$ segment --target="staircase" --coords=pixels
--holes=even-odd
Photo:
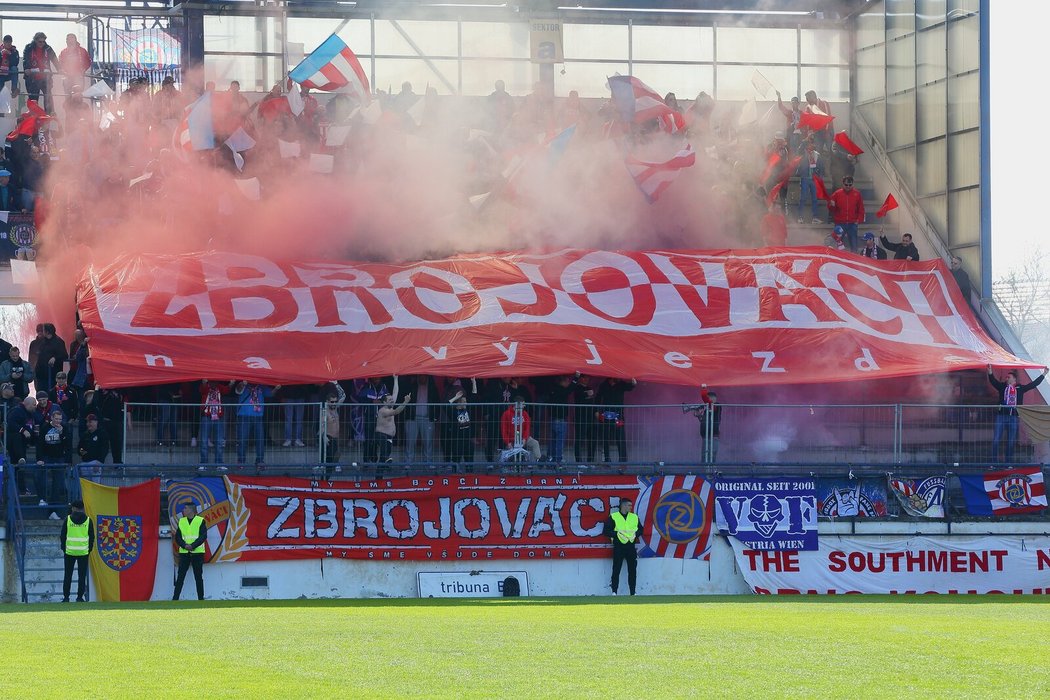
[[[24,582],[23,602],[60,602],[62,598],[62,586],[64,570],[64,558],[60,548],[59,539],[62,524],[62,520],[23,520],[23,529],[25,540],[25,553],[22,565],[22,574]],[[74,579],[71,597],[76,595],[76,583]]]

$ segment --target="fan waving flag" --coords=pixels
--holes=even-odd
[[[829,197],[823,178],[817,175],[813,175],[813,180],[815,192],[817,199],[824,201],[828,200]]]
[[[833,116],[808,112],[802,112],[797,125],[801,128],[807,127],[815,131],[818,131],[825,128],[834,120]]]
[[[333,34],[289,73],[290,78],[305,87],[326,91],[331,91],[344,87],[348,87],[363,99],[371,96],[368,79],[364,70],[356,56],[341,38]]]
[[[640,123],[655,119],[659,121],[661,129],[669,133],[677,133],[685,130],[684,116],[665,104],[658,94],[640,80],[632,76],[617,76],[608,77],[608,82],[612,95],[613,102],[624,122]]]
[[[834,141],[850,155],[857,156],[865,152],[862,149],[850,139],[846,131],[840,131],[834,136]]]
[[[891,210],[898,208],[898,204],[892,194],[889,194],[881,208],[876,212],[876,216],[880,218],[884,217]]]
[[[173,136],[176,148],[185,151],[192,151],[209,150],[215,148],[215,134],[211,92],[206,92],[187,108],[185,116]]]
[[[639,188],[643,193],[650,204],[656,201],[665,189],[670,186],[681,170],[695,164],[695,155],[691,146],[687,146],[665,162],[647,162],[638,160],[630,156],[625,161],[629,172]]]
[[[105,602],[150,600],[153,592],[158,554],[160,495],[160,480],[156,479],[131,487],[107,487],[82,479],[81,484],[86,512],[95,529],[96,545],[91,554],[89,562],[98,600]]]

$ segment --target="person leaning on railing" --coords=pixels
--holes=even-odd
[[[998,449],[1000,441],[1005,433],[1006,441],[1004,449],[1006,463],[1012,461],[1018,430],[1018,420],[1017,407],[1023,404],[1024,394],[1041,384],[1049,369],[1044,367],[1041,375],[1028,384],[1018,385],[1018,370],[1009,370],[1005,382],[998,379],[994,376],[993,367],[989,364],[987,368],[989,381],[999,394],[998,401],[998,408],[994,427],[992,443],[992,461],[998,461]]]

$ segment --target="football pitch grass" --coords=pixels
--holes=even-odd
[[[537,598],[482,600],[316,600],[0,606],[0,698],[314,697],[480,697],[647,698],[705,696],[740,698],[1050,697],[1050,600],[1017,597],[856,597],[834,598],[675,597]]]

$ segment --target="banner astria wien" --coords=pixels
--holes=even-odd
[[[81,478],[81,486],[86,513],[95,527],[96,545],[89,560],[98,600],[105,602],[150,600],[154,585],[158,551],[160,500],[160,480],[156,479],[131,487],[106,487]]]
[[[1034,366],[1007,353],[986,336],[942,261],[874,261],[824,247],[709,251],[687,250],[613,251],[570,249],[541,254],[478,254],[400,264],[275,260],[245,253],[209,252],[180,255],[127,255],[87,268],[77,285],[78,311],[92,343],[92,368],[103,385],[126,386],[197,380],[200,376],[290,384],[379,375],[421,373],[443,376],[532,376],[575,372],[694,386],[716,375],[721,385],[821,383],[926,374],[996,366]],[[814,363],[813,347],[834,348]]]
[[[334,558],[382,560],[453,560],[597,558],[611,556],[611,543],[603,535],[603,525],[622,497],[633,498],[643,529],[638,556],[708,559],[712,536],[712,505],[710,484],[697,476],[567,476],[470,476],[414,477],[351,481],[313,481],[304,479],[225,477],[226,493],[218,493],[214,479],[172,483],[181,495],[198,500],[209,526],[207,555],[212,562],[291,559]]]

